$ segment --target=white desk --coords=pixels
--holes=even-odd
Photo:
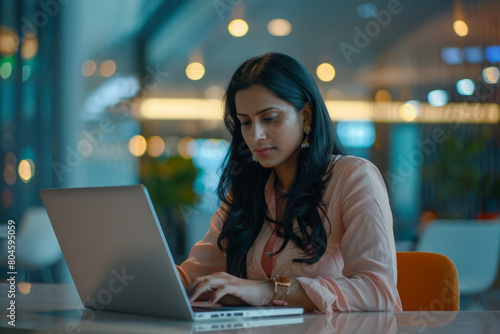
[[[33,333],[32,329],[42,330],[39,332],[65,333],[196,333],[203,329],[210,331],[210,327],[199,325],[195,323],[177,321],[166,319],[131,315],[108,312],[99,312],[84,309],[74,286],[53,284],[32,284],[30,292],[26,295],[17,290],[16,297],[16,328],[20,332]],[[289,333],[386,333],[390,334],[419,333],[498,333],[500,326],[500,311],[488,311],[486,312],[409,312],[397,313],[381,312],[337,313],[329,315],[315,314],[307,314],[287,325],[267,324],[256,319],[248,322],[258,327],[223,330],[218,322],[219,329],[211,332],[224,333]],[[0,333],[9,332],[7,328],[14,329],[7,324],[8,285],[3,282],[0,286],[0,300],[2,319],[0,326]]]

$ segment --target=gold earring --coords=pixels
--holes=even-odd
[[[306,126],[304,129],[304,131],[306,135],[306,137],[303,141],[301,145],[301,149],[309,148],[310,147],[310,143],[308,138],[309,132],[310,134],[312,130],[311,126]]]

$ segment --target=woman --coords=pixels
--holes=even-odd
[[[217,192],[223,203],[213,216],[206,236],[193,247],[188,258],[178,269],[191,301],[205,296],[209,303],[263,305],[270,304],[298,306],[308,311],[330,312],[335,311],[355,311],[402,310],[396,286],[396,260],[392,224],[392,215],[384,182],[377,168],[367,160],[346,155],[337,137],[327,110],[312,76],[301,64],[291,57],[277,53],[268,53],[248,60],[239,67],[231,79],[226,91],[224,120],[232,138]]]

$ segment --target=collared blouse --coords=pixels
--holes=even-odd
[[[291,242],[279,253],[273,256],[271,276],[277,275],[297,279],[304,291],[320,312],[325,313],[336,311],[403,311],[397,288],[397,268],[392,214],[386,187],[378,169],[368,160],[352,156],[332,156],[333,171],[324,191],[323,199],[329,222],[323,213],[319,211],[327,233],[327,248],[320,260],[313,264],[298,263],[291,260],[303,257],[302,251]],[[217,240],[227,215],[220,206],[211,219],[210,226],[204,238],[193,246],[188,259],[177,267],[184,285],[188,286],[195,277],[226,271],[225,254],[217,247]],[[264,249],[275,229],[273,224],[265,220],[257,238],[247,254],[247,279],[264,280],[269,279],[262,264],[262,257],[267,255]],[[276,219],[276,202],[274,184],[276,175],[273,170],[266,184],[265,194],[269,218]],[[274,245],[274,252],[280,248],[283,239],[278,239]]]

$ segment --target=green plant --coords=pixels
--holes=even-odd
[[[484,213],[488,212],[488,203],[493,199],[500,200],[500,178],[491,166],[482,166],[480,161],[488,157],[487,149],[499,150],[492,143],[492,132],[487,130],[482,132],[479,136],[472,138],[464,138],[451,134],[441,146],[430,164],[421,168],[421,174],[424,179],[431,180],[438,190],[439,200],[432,209],[441,213],[442,218],[463,218],[463,213],[457,216],[457,211],[451,212],[447,211],[447,203],[454,203],[453,208],[464,204],[469,211],[467,217],[476,217],[479,212]],[[470,206],[468,197],[471,193],[481,201],[481,208],[473,212],[474,208]],[[493,163],[489,161],[485,163]]]
[[[436,180],[439,191],[439,195],[440,199],[457,199],[465,197],[471,191],[475,194],[481,193],[481,181],[482,177],[480,168],[472,161],[483,150],[485,138],[477,138],[469,140],[456,136],[452,134],[447,138],[433,163],[428,166],[423,166],[421,170],[422,177],[427,179]]]
[[[182,205],[194,205],[196,200],[196,195],[192,188],[198,172],[191,159],[185,159],[180,156],[172,156],[167,159],[162,160],[158,159],[153,159],[143,165],[143,169],[141,172],[143,181],[147,188],[153,203],[156,208],[172,207]]]

